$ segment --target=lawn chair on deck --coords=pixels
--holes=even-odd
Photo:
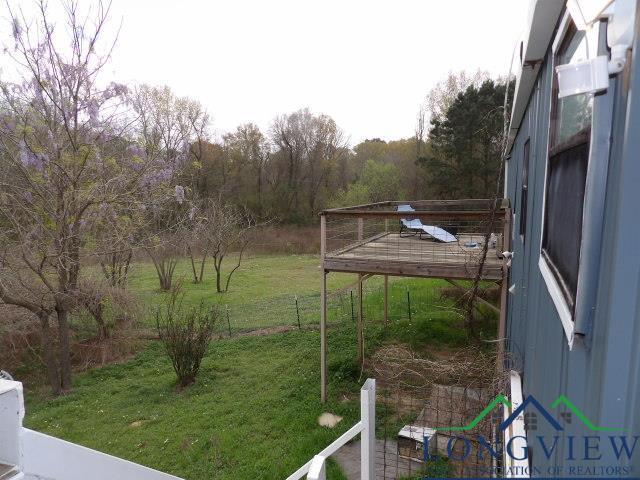
[[[408,230],[412,236],[418,234],[421,239],[423,235],[427,235],[430,239],[444,243],[458,242],[456,236],[437,226],[422,224],[421,219],[416,219],[400,218],[400,237]],[[416,210],[407,204],[397,206],[397,212],[413,212]]]

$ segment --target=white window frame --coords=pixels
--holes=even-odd
[[[560,286],[546,260],[540,251],[538,264],[540,272],[559,316],[570,350],[572,349],[575,336],[575,319],[565,299]],[[549,161],[549,143],[551,135],[551,118],[553,106],[553,99],[550,95],[550,102],[546,151],[546,157],[543,194],[542,201],[542,212],[540,245],[542,250],[544,234],[544,226],[546,210],[546,196]],[[569,11],[565,12],[553,43],[551,56],[552,70],[552,78],[555,77],[555,66],[556,53],[564,39],[570,25],[573,21]],[[583,260],[580,254],[577,286],[576,291],[576,305],[581,292],[581,273]],[[594,138],[594,132],[592,127],[590,137],[588,165],[591,163],[592,145]],[[583,210],[583,232],[581,232],[581,254],[584,241],[584,217],[585,213]],[[594,28],[598,28],[599,22],[597,22]],[[585,200],[588,193],[585,189]],[[586,199],[582,204],[586,204]]]

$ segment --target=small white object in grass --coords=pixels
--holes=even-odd
[[[339,422],[343,420],[343,417],[328,412],[324,412],[318,417],[318,421],[319,425],[330,428],[334,428]]]

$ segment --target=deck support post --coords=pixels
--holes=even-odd
[[[325,403],[327,399],[327,338],[326,325],[327,303],[326,283],[327,273],[323,270],[322,276],[321,297],[321,316],[320,320],[321,352],[321,402]]]
[[[364,327],[363,304],[363,275],[359,273],[358,278],[358,304],[357,335],[357,348],[358,350],[357,355],[358,363],[362,366],[364,359]]]
[[[502,375],[504,366],[504,358],[506,335],[506,323],[508,300],[509,267],[507,258],[503,258],[502,274],[501,293],[499,322],[498,333],[497,358],[497,372],[499,376]],[[510,208],[506,208],[504,214],[503,247],[504,251],[510,251],[511,247],[511,222],[512,216]]]
[[[357,336],[357,359],[359,364],[362,365],[364,360],[364,337],[363,314],[363,275],[361,272],[358,276],[358,303]],[[358,220],[358,240],[361,241],[364,237],[364,220],[361,216]]]
[[[326,328],[327,306],[327,273],[324,267],[326,248],[326,216],[321,214],[321,268],[322,272],[321,293],[320,331],[321,341],[320,340],[321,350],[320,354],[321,366],[321,403],[327,402],[327,339]]]
[[[388,275],[384,275],[384,323],[385,331],[388,327]]]

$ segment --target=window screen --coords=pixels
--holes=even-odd
[[[545,256],[560,284],[568,304],[572,308],[575,301],[579,266],[583,208],[589,149],[589,143],[583,143],[571,148],[567,149],[550,159],[547,174],[547,188],[545,210],[544,234],[542,248]]]
[[[542,254],[561,289],[571,311],[574,310],[578,279],[582,230],[583,209],[590,143],[592,97],[585,95],[578,95],[557,99],[557,78],[554,71],[554,83],[550,135],[550,147],[547,171],[544,223],[544,232],[542,242]],[[581,59],[586,48],[584,34],[571,25],[555,56],[555,65],[565,64]]]
[[[523,162],[522,181],[521,192],[520,215],[520,234],[524,242],[526,236],[527,218],[528,187],[530,146],[530,141],[528,138],[524,145],[523,154]]]

